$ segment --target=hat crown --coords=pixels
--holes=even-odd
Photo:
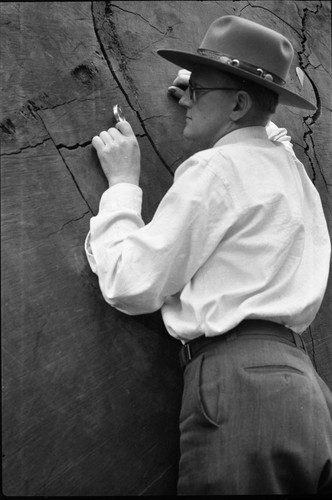
[[[287,78],[294,56],[294,48],[288,39],[279,33],[256,23],[240,17],[228,15],[217,19],[211,24],[200,46],[195,53],[176,50],[158,49],[158,54],[169,61],[192,72],[197,65],[204,65],[239,77],[271,90],[278,95],[279,103],[304,109],[317,110],[316,105],[302,96],[285,87]]]
[[[276,75],[282,80],[286,80],[294,55],[293,47],[287,38],[271,29],[265,27],[249,20],[234,16],[224,16],[215,20],[210,26],[200,46],[200,49],[210,50],[230,57],[264,70]]]

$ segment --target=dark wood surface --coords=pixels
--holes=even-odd
[[[165,331],[159,314],[129,317],[113,309],[103,301],[96,278],[91,272],[86,260],[83,247],[91,216],[97,213],[100,196],[107,186],[91,143],[92,136],[113,124],[111,111],[114,103],[121,104],[138,137],[142,152],[143,216],[146,222],[150,220],[161,198],[171,184],[174,170],[196,148],[182,139],[183,111],[166,92],[178,69],[155,54],[158,48],[196,49],[212,20],[224,14],[237,14],[280,30],[293,42],[296,52],[296,63],[307,73],[306,93],[319,104],[316,115],[280,107],[275,120],[278,125],[287,127],[294,140],[296,151],[320,193],[331,230],[331,174],[330,3],[317,1],[293,2],[266,1],[262,2],[167,2],[1,2],[2,112],[1,117],[2,288],[3,493],[13,496],[60,496],[171,495],[175,493],[178,452],[178,416],[183,378],[176,358],[180,346]],[[332,387],[331,284],[320,312],[305,336],[310,355],[323,379]],[[292,86],[298,89],[299,81],[293,75]]]

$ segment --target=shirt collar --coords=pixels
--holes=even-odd
[[[261,126],[252,126],[238,129],[231,132],[224,136],[215,143],[213,147],[217,147],[255,139],[268,139],[268,136],[265,127]]]

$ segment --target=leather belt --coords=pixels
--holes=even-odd
[[[294,345],[299,348],[307,352],[305,344],[301,336],[295,332],[280,324],[271,321],[263,320],[245,320],[231,330],[223,334],[211,337],[201,336],[190,341],[184,344],[179,354],[180,359],[180,363],[183,368],[193,359],[198,355],[207,350],[208,347],[218,342],[224,341],[232,337],[245,336],[252,338],[262,338],[267,336],[273,338],[275,340]]]

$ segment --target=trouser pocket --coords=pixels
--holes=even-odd
[[[226,410],[227,400],[225,392],[224,379],[220,371],[220,364],[217,359],[209,358],[208,361],[203,353],[198,369],[197,386],[196,385],[198,406],[202,416],[206,421],[216,427],[219,427],[226,418]]]
[[[287,372],[292,373],[303,375],[305,374],[303,371],[295,367],[288,365],[274,364],[276,365],[261,365],[247,366],[243,367],[245,371],[249,372],[265,374],[272,373],[283,373]]]

